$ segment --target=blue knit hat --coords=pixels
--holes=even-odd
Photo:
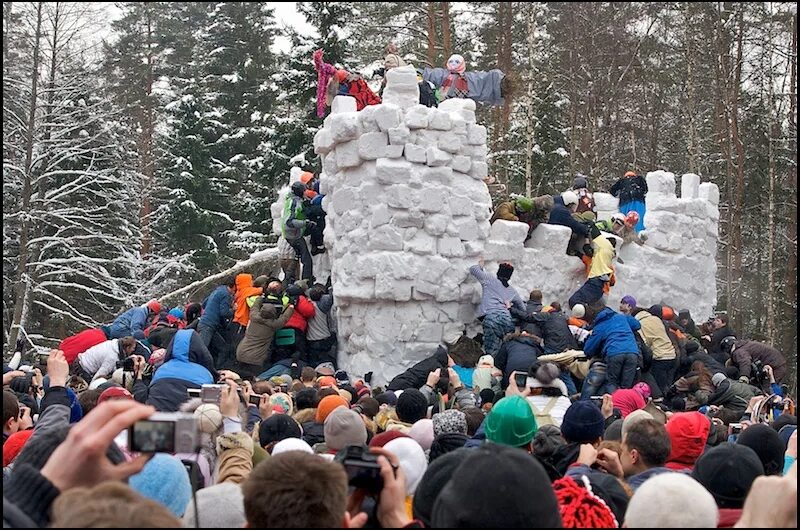
[[[572,404],[565,413],[561,427],[562,436],[569,442],[578,443],[591,443],[604,435],[605,425],[605,420],[600,410],[595,404],[588,400],[579,400]]]
[[[181,460],[171,455],[159,453],[154,455],[148,462],[140,473],[130,477],[129,484],[133,489],[144,496],[165,506],[177,517],[182,517],[192,495],[192,489],[188,474]]]
[[[183,320],[185,316],[184,310],[180,307],[176,307],[171,309],[168,313],[168,314],[173,316],[179,319]]]
[[[70,388],[66,388],[67,394],[70,400],[70,423],[75,423],[81,420],[83,415],[83,412],[78,400],[77,394]]]

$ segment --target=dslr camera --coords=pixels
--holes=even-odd
[[[131,451],[145,453],[193,453],[198,451],[200,447],[200,433],[197,420],[193,414],[189,413],[173,412],[175,413],[155,413],[145,420],[138,421],[128,429],[128,446]]]
[[[133,371],[135,364],[133,355],[122,360],[116,362],[116,369],[122,368],[124,372],[125,371]]]
[[[342,464],[344,467],[348,477],[348,485],[357,488],[362,488],[372,494],[378,494],[383,488],[380,466],[377,460],[377,456],[369,451],[368,447],[361,445],[348,445],[337,453],[334,460]]]

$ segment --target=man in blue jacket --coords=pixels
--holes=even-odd
[[[226,368],[232,360],[231,347],[225,339],[225,331],[234,314],[233,306],[235,289],[235,279],[230,277],[221,285],[216,288],[203,303],[203,312],[200,318],[197,330],[205,347],[209,350],[215,362],[217,368]]]
[[[187,392],[189,388],[199,389],[204,384],[214,384],[221,375],[215,370],[212,357],[198,334],[192,330],[185,329],[177,332],[166,350],[164,364],[159,367],[154,374],[149,387],[138,374],[133,391],[136,400],[155,407],[157,411],[168,412],[178,411],[181,404],[189,399]]]
[[[578,197],[575,192],[568,190],[559,195],[554,195],[553,198],[554,203],[548,220],[548,224],[567,226],[573,231],[568,246],[567,253],[571,255],[581,255],[587,251],[588,239],[590,235],[590,229],[589,225],[581,222],[573,215],[577,209],[578,203]]]
[[[616,312],[611,308],[603,306],[601,310],[596,315],[592,324],[592,332],[584,345],[584,351],[587,357],[601,357],[606,365],[606,376],[605,393],[611,393],[620,388],[631,388],[635,381],[636,371],[638,364],[639,350],[633,333],[642,327],[636,319]]]
[[[151,318],[156,315],[161,311],[161,305],[157,300],[153,299],[145,304],[130,309],[118,316],[110,326],[110,339],[116,339],[128,336],[132,336],[138,340],[145,340],[144,330],[150,323]]]

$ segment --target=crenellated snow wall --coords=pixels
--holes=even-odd
[[[411,66],[389,70],[383,103],[357,112],[353,98],[340,96],[334,99],[332,110],[314,140],[315,152],[322,157],[321,192],[326,195],[322,204],[327,213],[325,236],[326,254],[315,256],[315,277],[324,282],[330,270],[336,299],[341,366],[358,375],[373,370],[375,382],[383,382],[434,352],[443,335],[475,325],[475,309],[480,300],[480,287],[467,272],[483,256],[488,270],[496,271],[498,261],[510,261],[516,268],[511,282],[526,300],[531,289],[543,290],[545,304],[558,299],[565,307],[568,298],[585,280],[583,263],[565,253],[571,230],[565,227],[541,224],[526,243],[527,224],[499,221],[490,227],[491,199],[483,179],[487,176],[486,128],[475,122],[475,102],[465,99],[446,100],[436,109],[419,105],[416,75]],[[709,316],[716,302],[716,249],[719,190],[711,183],[700,184],[698,175],[688,174],[681,178],[681,198],[676,198],[674,174],[658,171],[647,174],[646,245],[628,244],[620,249],[616,283],[607,302],[614,308],[624,294],[633,294],[642,306],[664,301],[677,309],[689,308],[697,320]],[[617,211],[617,199],[605,193],[594,193],[601,220]],[[280,231],[280,214],[288,186],[273,206],[274,230]],[[299,168],[291,172],[290,183],[300,178]]]

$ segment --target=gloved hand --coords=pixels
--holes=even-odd
[[[749,384],[750,382],[749,378],[746,376],[741,376],[738,381],[742,383]]]
[[[307,220],[306,222],[306,226],[310,229],[316,228],[317,224],[315,221]]]

